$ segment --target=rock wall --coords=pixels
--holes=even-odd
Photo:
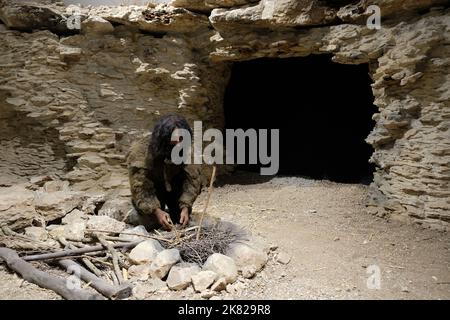
[[[55,174],[51,178],[70,181],[72,191],[103,195],[105,201],[130,201],[124,159],[130,142],[150,129],[158,115],[173,111],[179,112],[190,120],[201,119],[208,125],[221,128],[223,124],[223,96],[232,62],[267,57],[297,57],[331,52],[334,62],[353,64],[369,63],[373,81],[373,92],[379,112],[375,115],[376,127],[366,140],[376,149],[371,159],[377,166],[368,211],[447,230],[450,222],[450,181],[449,40],[449,12],[444,1],[435,0],[327,1],[305,0],[221,0],[189,1],[173,0],[170,6],[164,5],[80,8],[80,31],[67,28],[74,8],[52,1],[0,1],[0,19],[5,25],[0,25],[0,124],[0,175],[3,185],[23,182],[25,177]],[[381,30],[371,30],[366,27],[366,8],[373,3],[380,6],[383,20]]]

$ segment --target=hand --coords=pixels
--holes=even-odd
[[[189,209],[186,207],[185,207],[181,210],[180,217],[180,221],[179,223],[184,227],[188,224],[189,220]]]
[[[168,213],[158,208],[157,210],[156,208],[155,214],[158,222],[162,227],[163,229],[167,230],[171,230],[172,228],[170,221],[170,217]]]

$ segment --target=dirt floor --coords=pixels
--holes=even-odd
[[[215,189],[210,204],[209,214],[238,224],[249,230],[273,249],[270,259],[265,268],[252,279],[240,279],[232,293],[225,292],[215,298],[222,299],[450,299],[450,234],[443,233],[379,218],[364,213],[364,202],[368,186],[355,184],[343,184],[292,177],[276,177],[266,181],[256,181],[257,177],[247,173],[234,174],[233,180],[222,183]],[[57,295],[24,282],[0,267],[0,299],[59,299]],[[190,290],[175,292],[164,290],[145,290],[144,299],[197,299],[201,297]],[[367,273],[367,267],[380,269],[380,289],[369,289],[367,283],[372,274]],[[277,262],[275,258],[281,251],[291,258],[287,265]],[[193,210],[201,210],[207,193],[203,193]]]

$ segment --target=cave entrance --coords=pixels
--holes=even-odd
[[[372,116],[376,110],[371,89],[371,81],[367,64],[353,65],[345,65],[332,62],[330,55],[312,55],[307,57],[297,58],[266,58],[234,63],[230,80],[226,90],[224,99],[225,127],[231,129],[241,128],[245,130],[251,128],[280,129],[280,165],[278,174],[328,180],[347,183],[370,183],[373,178],[374,166],[368,162],[374,149],[364,141],[374,126]],[[237,169],[259,172],[261,165],[239,165]]]

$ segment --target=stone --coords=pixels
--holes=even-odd
[[[45,193],[47,192],[38,193],[34,201],[35,208],[38,213],[45,217],[45,221],[51,221],[63,217],[74,209],[81,206],[83,201],[81,194],[76,192],[56,191],[57,192]]]
[[[25,229],[25,236],[26,236],[39,241],[46,241],[48,238],[48,232],[42,227],[28,227],[26,228]]]
[[[138,300],[143,300],[147,298],[152,292],[152,288],[149,285],[145,284],[138,284],[133,287],[132,292],[133,296]]]
[[[204,0],[204,1],[208,6],[213,7],[220,7],[224,8],[235,7],[244,5],[258,2],[260,0]]]
[[[148,239],[140,243],[135,247],[131,251],[129,255],[130,260],[135,264],[143,264],[152,263],[160,252],[163,251],[163,248],[157,240],[152,239]]]
[[[225,277],[221,277],[211,286],[211,290],[218,292],[225,290],[226,290],[227,282],[226,278]]]
[[[43,187],[44,191],[49,193],[59,191],[66,191],[66,192],[70,191],[69,184],[69,182],[67,181],[55,180],[56,181],[51,181],[45,182]]]
[[[197,14],[182,8],[177,8],[170,6],[159,6],[146,8],[135,6],[103,8],[93,8],[89,14],[95,14],[110,22],[115,22],[133,26],[147,32],[194,32],[207,27],[208,21],[206,16]]]
[[[131,278],[135,278],[139,280],[144,281],[148,280],[150,275],[150,265],[151,264],[147,263],[145,264],[133,265],[128,268],[128,273]]]
[[[148,281],[148,282],[151,288],[151,291],[154,292],[162,292],[167,291],[168,288],[166,282],[165,282],[158,278],[153,278]]]
[[[279,252],[276,256],[276,261],[282,264],[288,264],[291,260],[291,256],[288,254],[284,252]]]
[[[267,262],[268,258],[267,254],[264,252],[253,248],[246,244],[240,244],[231,245],[229,249],[227,250],[226,255],[232,258],[235,262],[239,272],[241,272],[245,278],[249,278],[253,277],[256,272],[262,269]]]
[[[209,288],[215,281],[216,280],[218,276],[215,272],[207,270],[206,271],[202,271],[193,276],[192,277],[192,281],[194,289],[198,292],[202,292]]]
[[[34,29],[48,29],[56,33],[65,33],[69,32],[66,21],[67,21],[62,12],[58,7],[41,5],[35,2],[17,1],[12,1],[6,5],[0,6],[0,19],[8,28],[26,31],[31,31]]]
[[[126,225],[124,222],[118,221],[114,219],[107,216],[90,216],[88,221],[87,222],[87,228],[89,229],[100,230],[111,231],[109,232],[119,233],[125,229]]]
[[[77,61],[81,58],[82,54],[82,49],[80,48],[61,45],[59,48],[59,53],[61,60],[70,62],[73,61]]]
[[[119,235],[119,238],[123,239],[127,241],[131,241],[131,242],[136,241],[143,240],[141,241],[148,240],[149,238],[144,236],[148,236],[150,235],[147,231],[145,227],[141,225],[135,227],[126,229]],[[130,235],[125,233],[136,234],[138,235],[132,235]],[[142,235],[145,237],[138,236]]]
[[[52,178],[48,176],[39,176],[35,177],[31,177],[30,179],[30,183],[35,185],[41,187],[47,182],[52,180]]]
[[[256,27],[276,28],[291,27],[308,26],[326,24],[336,20],[338,12],[334,9],[309,0],[292,0],[274,1],[264,0],[253,6],[245,6],[241,8],[221,9],[215,9],[211,12],[210,21],[216,30],[225,32],[229,32],[238,24],[244,24],[252,25]]]
[[[81,22],[81,30],[83,33],[90,34],[103,34],[110,33],[114,31],[114,28],[112,24],[108,21],[98,16],[90,16]]]
[[[235,263],[233,259],[225,255],[217,253],[214,253],[207,259],[203,266],[203,270],[209,270],[214,272],[220,277],[224,277],[228,283],[232,283],[236,281],[238,275],[238,271]]]
[[[35,209],[33,203],[35,195],[23,185],[15,185],[15,186],[3,188],[0,187],[0,225],[6,225],[15,230],[31,226],[33,220],[39,216]]]
[[[244,283],[242,282],[236,282],[232,284],[227,284],[226,289],[227,292],[234,295],[238,295],[242,293],[242,292],[245,288],[246,287]]]
[[[110,199],[106,201],[98,212],[98,215],[104,215],[120,221],[125,221],[130,213],[134,208],[131,202],[130,198],[117,197],[117,198]]]
[[[86,229],[86,222],[72,222],[74,223],[63,225],[54,225],[47,227],[50,229],[49,233],[56,241],[60,236],[67,240],[80,241],[84,238]]]
[[[88,216],[84,214],[85,213],[77,209],[72,210],[72,211],[62,218],[62,224],[69,224],[77,222],[85,222],[88,218]]]
[[[90,152],[86,153],[78,159],[78,162],[80,166],[85,166],[90,168],[93,169],[99,166],[104,165],[106,164],[106,160],[94,153]]]
[[[216,292],[214,291],[208,290],[204,290],[206,291],[201,292],[201,298],[208,299],[209,299],[216,295]]]
[[[152,277],[155,277],[160,279],[164,278],[172,267],[174,265],[181,260],[180,254],[177,249],[165,249],[157,254],[156,258],[154,260],[151,265],[151,273]]]
[[[185,263],[176,265],[171,268],[166,281],[168,287],[173,290],[183,290],[187,288],[191,283],[193,277],[201,271],[200,267],[194,263]]]

